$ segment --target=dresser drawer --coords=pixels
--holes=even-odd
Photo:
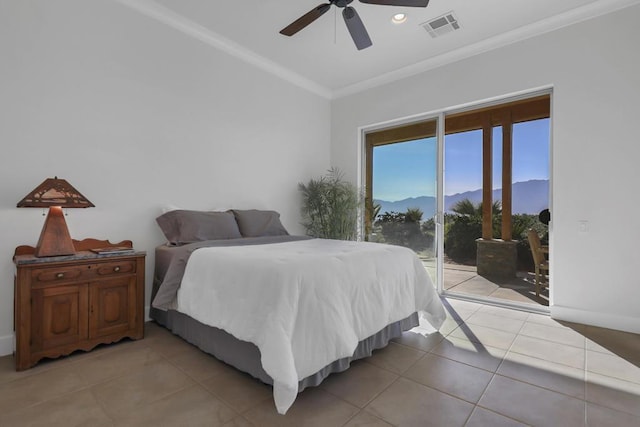
[[[116,275],[136,273],[136,262],[132,260],[120,260],[106,263],[101,263],[93,266],[98,277],[112,276]]]
[[[31,273],[33,284],[47,284],[77,280],[86,275],[88,270],[88,266],[77,266],[62,266],[47,268],[43,268],[33,269]]]
[[[46,268],[37,268],[32,270],[31,274],[33,285],[47,285],[65,282],[69,282],[90,281],[99,278],[104,278],[127,274],[134,274],[136,271],[136,264],[135,260],[116,260],[109,262],[91,263],[72,266],[61,266]]]

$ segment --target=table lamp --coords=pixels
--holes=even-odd
[[[26,207],[49,208],[49,210],[34,253],[35,257],[49,257],[75,254],[75,248],[69,233],[62,208],[81,208],[94,207],[94,205],[65,180],[54,177],[46,180],[27,195],[18,203],[16,207]]]

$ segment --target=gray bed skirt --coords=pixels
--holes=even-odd
[[[273,384],[273,380],[262,368],[259,350],[254,344],[239,340],[223,330],[205,325],[190,317],[174,310],[163,311],[151,307],[150,317],[158,323],[197,347],[220,360],[268,384]],[[330,373],[341,372],[347,369],[352,361],[370,356],[374,350],[387,346],[390,340],[400,336],[403,332],[419,325],[419,318],[417,313],[413,313],[409,317],[389,325],[377,333],[359,342],[353,355],[333,362],[314,374],[301,380],[299,384],[299,392],[310,386],[318,386]]]

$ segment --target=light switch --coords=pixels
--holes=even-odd
[[[581,233],[587,233],[589,230],[589,222],[586,220],[579,220],[578,223],[578,231]]]

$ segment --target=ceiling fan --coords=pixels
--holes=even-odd
[[[328,11],[332,5],[343,9],[342,14],[349,32],[358,50],[364,49],[373,45],[364,25],[355,9],[349,5],[354,0],[329,0],[329,3],[321,4],[296,20],[280,31],[281,35],[292,36],[313,22]],[[362,3],[377,5],[383,5],[409,7],[426,7],[430,0],[358,0]]]

